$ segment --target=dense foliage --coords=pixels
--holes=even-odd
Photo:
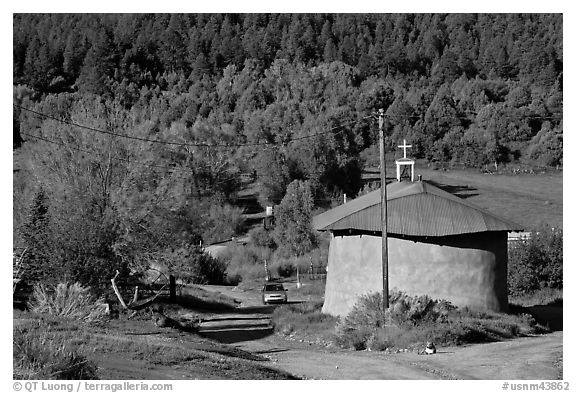
[[[539,160],[544,165],[562,164],[562,69],[563,63],[562,16],[538,14],[399,14],[379,15],[265,14],[225,15],[215,14],[61,15],[18,14],[14,16],[14,81],[32,88],[38,94],[72,92],[93,93],[129,108],[139,108],[139,122],[149,120],[160,130],[183,124],[175,133],[181,137],[197,122],[209,128],[203,139],[223,139],[220,130],[236,141],[286,142],[293,137],[348,124],[341,135],[289,146],[278,151],[259,150],[259,176],[269,195],[278,203],[287,184],[295,178],[304,177],[322,181],[322,176],[330,176],[330,184],[346,192],[357,191],[357,184],[342,184],[334,170],[349,172],[355,170],[358,151],[372,145],[374,137],[363,117],[382,107],[388,111],[392,139],[408,138],[414,145],[417,157],[474,166],[524,158]],[[311,162],[308,155],[323,155]]]
[[[285,255],[291,255],[300,256],[312,250],[316,244],[316,236],[312,227],[312,217],[313,199],[309,184],[295,179],[288,187],[285,196],[277,207],[275,212],[276,226],[274,237],[281,253]]]
[[[183,245],[183,246],[167,253],[162,260],[170,270],[172,274],[176,275],[183,281],[187,283],[204,284],[223,284],[226,276],[226,265],[221,261],[212,257],[203,251],[200,247],[193,245]]]
[[[13,15],[14,145],[17,162],[14,180],[14,221],[16,245],[28,247],[33,262],[65,267],[66,278],[92,286],[104,284],[117,269],[141,268],[178,250],[227,239],[242,232],[242,213],[237,194],[244,185],[255,182],[261,206],[280,203],[292,181],[306,182],[314,205],[326,205],[343,194],[354,197],[361,188],[361,172],[373,155],[377,135],[374,114],[380,107],[386,110],[387,147],[392,151],[402,138],[413,144],[413,156],[445,164],[479,167],[512,161],[530,165],[562,166],[563,50],[562,15],[528,14],[398,14],[374,15],[352,14],[188,14],[17,14]],[[289,250],[297,254],[310,250],[307,238],[299,250]]]
[[[509,290],[511,295],[520,295],[544,289],[563,289],[563,233],[562,229],[546,227],[542,227],[532,231],[528,239],[518,241],[509,251],[508,278]]]

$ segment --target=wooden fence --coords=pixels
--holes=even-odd
[[[310,266],[307,272],[308,279],[311,280],[326,280],[327,270],[326,272],[326,267],[322,266]]]

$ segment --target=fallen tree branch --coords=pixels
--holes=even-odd
[[[122,296],[117,287],[115,280],[119,274],[119,272],[117,269],[115,275],[111,280],[112,285],[113,289],[121,304],[124,309],[128,309],[128,307],[125,302]]]
[[[124,300],[117,286],[115,281],[119,274],[119,272],[117,269],[115,276],[111,280],[112,286],[114,291],[122,306],[126,310],[138,310],[146,307],[154,302],[168,284],[165,284],[152,296],[144,299],[138,300],[138,286],[136,286],[133,298],[131,302],[127,304]]]

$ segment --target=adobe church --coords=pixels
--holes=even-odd
[[[508,311],[507,276],[507,232],[521,230],[518,225],[484,210],[423,180],[414,180],[414,160],[406,157],[406,148],[411,147],[404,142],[404,157],[396,161],[396,181],[387,185],[388,282],[389,288],[403,291],[410,295],[427,295],[435,299],[445,299],[457,306],[467,306],[483,310]],[[381,292],[383,287],[380,188],[314,217],[313,225],[316,230],[331,232],[324,305],[321,312],[338,316],[346,316],[360,296],[372,292]],[[404,181],[401,176],[403,167],[409,168],[409,177]]]

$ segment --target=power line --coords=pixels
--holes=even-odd
[[[106,154],[102,153],[84,149],[67,145],[63,143],[58,142],[42,137],[30,134],[24,132],[20,132],[20,134],[26,136],[40,140],[49,143],[84,153],[103,156]],[[190,170],[183,168],[173,167],[151,164],[141,163],[137,163],[140,165],[164,169],[177,170],[191,172]],[[135,163],[129,159],[118,157],[111,157],[111,159],[124,162],[131,163]]]
[[[143,142],[157,143],[167,145],[171,145],[183,147],[205,147],[216,148],[239,147],[247,147],[266,146],[283,145],[294,142],[332,133],[335,130],[359,122],[357,121],[352,121],[333,127],[326,131],[290,139],[289,141],[282,143],[275,143],[261,142],[255,143],[221,144],[195,143],[163,141],[139,137],[107,131],[66,120],[57,118],[57,117],[40,112],[14,104],[13,105],[14,107],[29,112],[38,116],[54,120],[59,122],[65,124],[91,131],[116,137],[120,137]],[[362,120],[369,118],[369,116],[365,116]]]
[[[125,158],[117,157],[111,157],[111,159],[124,162],[135,164],[142,166],[164,169],[185,173],[189,173],[195,175],[194,171],[186,168],[167,166],[158,165],[139,162],[135,162]],[[33,138],[52,144],[68,148],[72,150],[78,151],[84,153],[102,156],[106,155],[103,153],[93,151],[70,146],[63,143],[58,142],[42,137],[30,134],[23,132],[21,132],[22,135]],[[314,198],[315,201],[331,201],[335,200],[335,198]],[[222,199],[227,202],[232,202],[236,199],[226,197]],[[216,181],[213,185],[223,184],[227,180],[222,180],[220,181]],[[192,195],[188,197],[197,198],[202,198]]]
[[[149,142],[187,146],[227,147],[238,146],[257,146],[272,147],[281,145],[285,145],[292,142],[312,138],[331,133],[337,135],[344,131],[344,127],[359,122],[357,121],[351,121],[331,128],[329,131],[317,133],[292,139],[282,144],[261,143],[259,144],[223,145],[197,144],[192,144],[172,142],[157,141],[134,137],[123,134],[117,134],[101,130],[75,123],[62,120],[49,115],[16,105],[14,106],[41,116],[48,118],[70,125],[114,136],[120,136],[132,139]],[[104,156],[107,154],[75,147],[43,137],[23,132],[19,134],[26,136],[52,144],[60,146],[83,153]],[[167,166],[154,164],[150,164],[139,162],[138,165],[168,170],[171,171],[176,171],[198,175],[193,170],[174,166]],[[134,164],[135,162],[125,158],[119,157],[109,157],[114,160]],[[332,132],[339,128],[343,128],[340,131]],[[226,181],[220,181],[215,184],[223,183]],[[368,118],[364,116],[361,120]]]
[[[118,161],[125,162],[129,164],[133,164],[139,166],[143,166],[162,169],[168,170],[174,172],[186,173],[197,176],[198,174],[191,169],[174,166],[166,166],[133,161],[125,158],[119,157],[109,157],[112,159]],[[93,151],[71,146],[42,137],[30,134],[23,132],[21,134],[26,136],[40,140],[48,143],[60,146],[73,150],[88,154],[96,155],[101,156],[106,156],[106,153],[102,153]],[[223,184],[227,182],[227,180],[220,180],[212,183],[211,186]],[[225,198],[226,201],[232,201],[231,199]],[[224,170],[224,172],[230,172],[230,170]]]

